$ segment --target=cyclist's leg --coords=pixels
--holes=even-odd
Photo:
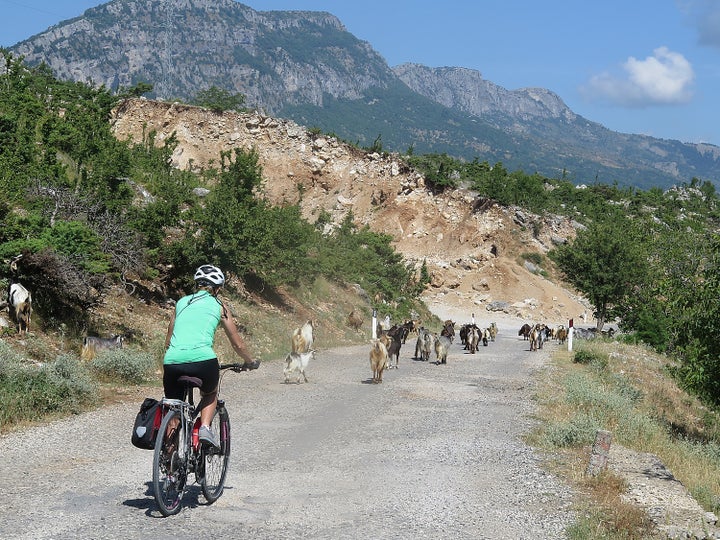
[[[200,389],[201,399],[198,405],[198,410],[200,410],[201,424],[209,427],[215,415],[217,404],[217,394],[220,378],[219,362],[216,358],[197,364],[200,371],[197,376],[202,379],[203,385]]]

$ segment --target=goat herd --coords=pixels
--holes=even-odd
[[[439,334],[435,333],[420,325],[418,320],[411,320],[399,325],[388,326],[387,318],[385,325],[379,323],[376,329],[377,338],[371,340],[370,362],[372,373],[372,382],[377,383],[382,383],[384,370],[398,367],[401,346],[405,343],[409,335],[413,333],[417,335],[413,360],[429,361],[434,350],[437,365],[447,364],[447,355],[456,335],[455,328],[455,322],[448,320],[444,322],[443,327]],[[485,346],[497,336],[497,327],[495,323],[491,323],[490,327],[481,330],[474,322],[461,326],[459,334],[463,348],[473,354],[477,352],[480,341]]]
[[[445,321],[440,333],[434,333],[420,325],[420,321],[410,320],[400,325],[391,325],[388,317],[382,322],[377,324],[375,337],[370,340],[371,347],[369,357],[373,383],[382,383],[384,371],[399,367],[400,351],[411,334],[417,335],[413,360],[429,362],[434,351],[437,365],[446,364],[449,350],[456,336],[455,328],[456,323],[450,320]],[[314,324],[312,320],[308,320],[304,325],[294,330],[291,339],[292,351],[286,356],[283,371],[286,384],[294,377],[297,384],[302,379],[307,382],[306,368],[316,352],[312,349]],[[547,340],[554,339],[560,344],[564,344],[568,336],[568,329],[563,325],[553,328],[545,324],[539,323],[533,325],[526,323],[519,329],[518,336],[529,342],[531,352],[540,349]],[[458,333],[463,349],[470,354],[476,353],[480,345],[487,346],[497,338],[498,328],[495,322],[490,323],[489,327],[482,329],[473,322],[461,326]],[[348,318],[348,325],[359,331],[361,324],[354,324],[358,318],[353,311]]]

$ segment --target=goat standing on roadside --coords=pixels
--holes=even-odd
[[[448,352],[452,342],[448,336],[441,336],[435,340],[435,350],[437,357],[437,364],[446,364]]]
[[[428,362],[434,345],[435,337],[431,332],[423,327],[418,328],[418,337],[416,342],[415,359],[420,359]]]
[[[382,375],[388,364],[388,353],[385,345],[379,338],[371,340],[372,347],[369,356],[371,369],[373,373],[372,381],[377,384],[382,383]]]
[[[310,351],[300,353],[290,352],[285,359],[286,365],[283,371],[285,379],[285,383],[288,383],[291,375],[296,371],[298,372],[296,383],[300,384],[300,377],[304,377],[304,382],[309,382],[305,372],[310,360],[314,358],[315,350],[308,350]]]
[[[314,338],[313,334],[314,324],[312,320],[308,320],[303,326],[295,329],[292,335],[291,340],[292,347],[291,350],[294,353],[304,353],[309,351],[313,344]]]

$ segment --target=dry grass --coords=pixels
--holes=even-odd
[[[625,490],[622,480],[607,472],[596,478],[586,477],[585,472],[588,452],[598,428],[612,431],[614,442],[637,451],[655,453],[706,510],[717,512],[720,505],[720,422],[717,412],[704,407],[698,400],[684,392],[666,372],[671,360],[644,347],[605,340],[578,342],[574,352],[560,351],[556,353],[536,396],[541,426],[531,437],[530,443],[565,457],[552,465],[557,473],[566,478],[587,498],[578,504],[579,519],[571,532],[571,538],[646,538],[651,534],[645,513],[623,502],[619,495]],[[586,363],[575,363],[576,356]]]

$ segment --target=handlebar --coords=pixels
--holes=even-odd
[[[240,372],[254,370],[259,368],[260,364],[260,360],[256,360],[248,364],[249,363],[238,363],[222,364],[219,366],[221,370],[230,369],[235,372]]]

